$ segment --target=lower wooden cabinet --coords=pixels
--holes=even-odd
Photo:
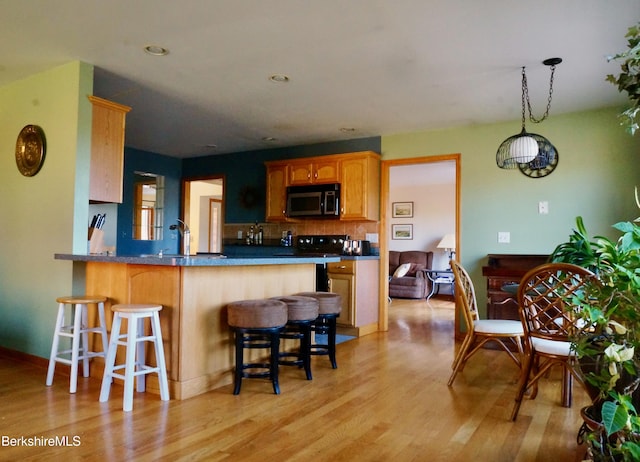
[[[347,328],[346,333],[356,335],[363,335],[377,330],[378,318],[378,279],[379,259],[366,259],[362,260],[352,259],[345,259],[340,262],[328,263],[328,273],[331,292],[337,293],[342,296],[342,311],[337,320],[339,327]]]

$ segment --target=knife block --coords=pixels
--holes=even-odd
[[[89,228],[89,254],[100,254],[106,251],[104,244],[104,233],[102,230],[95,228]]]

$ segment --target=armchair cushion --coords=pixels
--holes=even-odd
[[[391,275],[389,282],[389,296],[395,298],[425,298],[430,288],[429,282],[422,270],[427,269],[431,269],[433,254],[432,252],[416,251],[389,251],[389,275]],[[406,274],[400,277],[396,275],[397,268],[408,264],[410,265]]]

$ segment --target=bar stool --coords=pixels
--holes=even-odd
[[[113,377],[124,379],[123,411],[131,411],[133,404],[133,383],[135,377],[137,392],[144,392],[146,387],[145,374],[158,373],[161,400],[165,401],[169,400],[168,383],[159,316],[162,306],[150,304],[119,304],[111,307],[114,314],[109,345],[99,400],[101,402],[108,401]],[[157,365],[155,367],[145,364],[145,342],[153,342],[154,346]],[[125,364],[115,365],[118,345],[126,346]],[[147,317],[151,322],[151,335],[144,335],[144,321]],[[121,319],[127,319],[127,332],[120,335]],[[115,372],[124,369],[124,374]]]
[[[240,394],[242,378],[269,378],[272,382],[274,393],[279,395],[278,370],[279,338],[280,333],[287,322],[288,309],[286,304],[282,301],[269,299],[258,299],[233,302],[227,305],[229,326],[233,330],[235,339],[235,354],[234,395]],[[269,363],[252,362],[244,363],[244,348],[249,349],[270,349]]]
[[[290,296],[273,297],[272,299],[281,301],[287,304],[288,312],[288,318],[287,323],[280,334],[280,339],[286,339],[299,340],[299,351],[284,351],[279,353],[279,365],[287,365],[303,367],[305,371],[307,380],[312,380],[311,365],[311,326],[318,316],[319,310],[319,306],[318,302],[315,298],[292,295]]]
[[[311,345],[311,355],[328,355],[333,369],[337,369],[336,354],[336,333],[337,329],[336,324],[342,308],[342,298],[339,294],[330,292],[302,292],[295,295],[314,298],[319,302],[319,313],[317,319],[312,323],[311,330],[317,334],[326,334],[328,339],[327,344],[320,344],[316,343]]]
[[[89,377],[89,359],[95,357],[105,357],[107,349],[107,336],[104,307],[107,297],[101,296],[93,296],[83,295],[79,296],[57,297],[58,311],[45,386],[52,386],[56,363],[60,362],[71,366],[69,393],[75,393],[77,389],[78,364],[79,360],[83,360],[83,377]],[[101,335],[102,341],[102,351],[89,351],[89,333],[96,333]],[[99,326],[88,327],[88,305],[97,306]],[[71,339],[71,348],[59,351],[60,337],[66,337]],[[73,324],[66,324],[66,305],[71,305],[70,315],[73,320]],[[64,357],[70,355],[70,358]]]

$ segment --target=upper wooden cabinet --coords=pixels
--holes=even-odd
[[[356,220],[377,221],[379,217],[380,155],[372,151],[358,152],[284,161],[273,161],[267,162],[266,221],[286,221],[286,190],[287,186],[327,183],[341,183],[341,220]]]
[[[341,220],[370,220],[375,221],[379,220],[380,184],[380,156],[373,152],[361,152],[346,156],[340,160],[341,184]]]
[[[92,129],[89,200],[96,202],[122,203],[122,190],[124,151],[125,123],[126,114],[130,111],[130,107],[122,105],[93,96],[87,96],[93,105],[92,114]]]
[[[266,221],[271,222],[286,221],[286,194],[288,167],[287,163],[268,163],[267,168],[266,210]]]
[[[297,161],[293,161],[289,163],[289,181],[288,185],[305,185],[310,184],[333,183],[339,182],[339,164],[337,159],[314,159],[311,162],[309,158]]]

